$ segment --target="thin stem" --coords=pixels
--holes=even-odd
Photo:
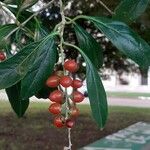
[[[65,18],[70,21],[66,22],[66,24],[71,24],[77,20],[80,19],[86,19],[86,16],[82,15],[80,15],[72,19],[68,17]],[[105,4],[100,0],[96,0],[96,2],[103,6],[112,16],[114,13],[114,12],[109,9],[106,5],[107,4]]]
[[[72,19],[68,17],[65,18],[70,21],[66,22],[66,24],[71,24],[77,20],[80,19],[86,19],[86,16],[82,15],[78,15],[80,16],[76,16],[76,17]],[[96,0],[96,2],[103,6],[112,16],[114,13],[114,12],[109,9],[106,5],[107,4],[105,4],[100,0]]]
[[[60,13],[62,17],[62,20],[60,24],[60,46],[59,44],[60,48],[61,56],[62,63],[62,67],[63,65],[64,66],[64,58],[65,60],[64,53],[63,45],[64,41],[64,38],[63,38],[65,26],[66,22],[64,12],[64,8],[62,0],[59,0],[60,4]],[[65,88],[66,102],[66,120],[68,117],[68,100],[67,89]],[[65,70],[64,67],[63,67],[64,76],[65,75],[67,75]]]
[[[66,24],[71,24],[77,20],[80,19],[84,19],[86,17],[83,15],[78,15],[80,16],[76,16],[76,17],[72,19],[68,17],[65,18],[70,21],[66,22]]]
[[[38,15],[40,13],[51,5],[55,0],[51,0],[48,4],[44,6],[39,10],[32,15],[25,21],[20,25],[24,25],[34,17]]]
[[[64,37],[64,28],[65,30],[66,21],[64,11],[64,6],[62,0],[59,0],[60,6],[60,12],[62,19],[61,23],[59,23],[61,24],[57,26],[57,28],[54,28],[57,29],[59,26],[60,28],[60,46],[59,44],[61,53],[62,64],[64,67],[64,59],[65,59],[64,55],[64,51],[63,46],[64,40],[63,35]],[[66,109],[66,113],[65,116],[66,114],[65,118],[68,119],[69,103],[68,92],[66,87],[65,89],[66,101],[65,105]],[[64,147],[64,150],[71,150],[72,145],[71,140],[71,129],[68,128],[68,135],[69,145],[68,147]],[[67,75],[66,71],[63,66],[64,75]]]
[[[9,33],[5,38],[6,41],[8,37],[9,37],[21,27],[17,27]]]
[[[69,110],[69,100],[67,88],[65,88],[65,97],[66,95],[65,104],[66,109],[65,116],[66,121],[67,120],[69,116],[68,114]]]
[[[19,26],[17,27],[8,34],[5,38],[6,39],[10,36],[20,28],[26,25],[26,23],[30,21],[32,18],[36,16],[40,13],[42,12],[40,11],[42,11],[49,7],[55,0],[50,1],[47,5],[46,5],[42,8],[29,17],[28,19],[23,22],[24,23],[19,24]]]
[[[72,44],[66,42],[62,43],[67,46],[71,47],[79,51],[80,53],[81,51],[82,50],[78,47]]]
[[[62,23],[61,22],[57,24],[54,29],[54,32],[58,30]]]
[[[68,128],[68,135],[69,147],[64,147],[64,150],[71,150],[72,145],[71,140],[71,128]]]
[[[60,13],[62,18],[62,22],[61,20],[60,24],[58,24],[58,28],[60,25],[60,29],[59,33],[60,31],[59,37],[60,35],[60,43],[59,47],[60,46],[61,57],[62,63],[62,67],[63,65],[64,66],[64,60],[65,59],[64,55],[64,51],[63,46],[64,38],[63,38],[65,26],[66,22],[64,12],[64,8],[63,4],[61,0],[59,0],[60,4]],[[64,68],[64,67],[63,67],[64,76],[66,73],[66,72]]]
[[[107,7],[106,4],[105,4],[100,0],[96,0],[96,2],[100,4],[102,6],[112,15],[114,14],[114,12],[110,10],[111,9]]]

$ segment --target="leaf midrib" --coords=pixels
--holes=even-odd
[[[23,63],[30,57],[42,44],[46,42],[46,40],[48,40],[51,36],[48,36],[44,39],[41,42],[39,41],[38,42],[40,42],[37,47],[16,68],[18,68],[19,70],[20,66],[22,66]],[[17,69],[16,69],[17,70]]]
[[[30,90],[32,86],[35,82],[35,81],[34,79],[31,85],[30,86]],[[34,71],[38,72],[36,73],[35,77],[36,79],[37,73],[38,75],[39,70],[36,71],[36,70]],[[42,62],[41,62],[39,67],[40,69],[40,66],[44,63]],[[48,59],[44,59],[44,61],[46,60]],[[50,49],[49,47],[48,49]],[[29,89],[28,91],[30,91]],[[52,49],[52,46],[51,47]],[[47,51],[48,51],[48,50],[47,49]]]
[[[95,69],[93,65],[91,68],[91,64],[90,66],[91,63],[89,63],[90,61],[88,57],[84,54],[83,53],[82,51],[82,53],[84,56],[85,57],[87,62],[88,62],[89,70],[86,70],[92,73],[91,74],[94,81],[94,83],[96,83],[95,77],[94,79],[92,68],[91,70],[92,67],[93,67],[95,71]],[[96,92],[95,91],[96,95],[96,100],[98,103],[98,109],[99,115],[100,113],[101,114],[100,103],[100,101],[98,101],[98,94],[97,93],[99,93],[98,89],[97,84],[94,85],[96,85]],[[100,117],[101,122],[100,120],[101,127],[103,125],[103,121],[101,115],[100,116]]]
[[[124,33],[123,35],[122,32],[119,32],[113,28],[109,26],[109,27],[105,24],[100,21],[98,21],[93,18],[91,19],[98,23],[102,25],[106,28],[110,29],[117,33],[128,41],[129,41],[134,45],[135,45],[133,41],[129,40],[128,39],[125,35],[124,37]],[[146,56],[143,50],[143,47],[142,50],[140,47],[140,51],[141,49],[145,57],[146,59],[147,57],[147,63],[148,61],[147,54]]]

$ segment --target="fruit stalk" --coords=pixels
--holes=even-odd
[[[62,66],[65,66],[64,65],[64,58],[65,60],[64,53],[63,45],[64,41],[64,37],[63,39],[64,32],[66,21],[64,11],[64,6],[62,0],[59,0],[60,6],[60,12],[62,19],[60,26],[60,43],[59,47],[60,45],[61,58],[62,62]],[[71,129],[68,128],[68,137],[69,143],[68,147],[64,147],[64,150],[71,150],[72,145],[71,140]],[[66,119],[68,118],[69,104],[67,89],[68,88],[65,88],[66,102]],[[63,68],[64,75],[67,75],[65,70],[64,67]]]

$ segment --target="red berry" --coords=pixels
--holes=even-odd
[[[46,84],[48,87],[56,87],[60,84],[59,83],[60,78],[56,75],[52,75],[54,76],[51,76],[47,79]]]
[[[0,61],[2,61],[6,59],[6,58],[3,52],[0,52]]]
[[[57,90],[53,91],[49,96],[49,98],[52,102],[61,103],[62,103],[63,99],[63,93],[61,91]]]
[[[78,91],[74,91],[72,95],[72,101],[73,101],[77,103],[79,103],[83,101],[85,97],[84,96],[81,92]]]
[[[68,76],[63,76],[62,78],[61,76],[60,83],[61,85],[66,88],[70,86],[71,86],[72,82],[72,79]]]
[[[70,115],[71,117],[75,117],[79,116],[79,109],[75,107],[72,107],[70,110]]]
[[[61,112],[61,104],[57,103],[52,103],[49,108],[49,112],[51,112],[53,114],[60,114]]]
[[[69,60],[64,63],[64,68],[70,72],[76,72],[78,69],[79,68],[77,62],[76,64],[75,60]]]
[[[78,88],[82,87],[83,84],[82,81],[76,79],[74,80],[73,81],[71,86],[74,88]]]
[[[59,127],[57,128],[62,128],[64,126],[65,118],[62,116],[58,116],[54,118],[54,126]]]
[[[71,119],[67,119],[66,122],[66,127],[71,128],[74,126],[75,122],[75,121]]]

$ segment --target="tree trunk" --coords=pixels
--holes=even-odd
[[[145,70],[141,69],[140,68],[141,76],[141,85],[148,85],[148,69],[143,69]]]

